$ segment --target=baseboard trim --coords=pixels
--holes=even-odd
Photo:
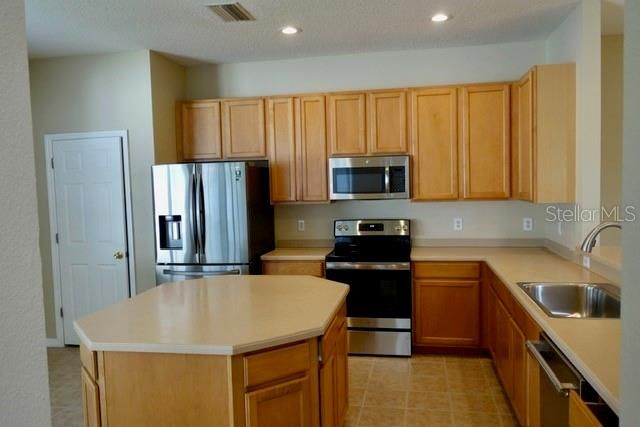
[[[47,347],[64,347],[64,344],[62,340],[57,338],[48,338],[46,339]]]
[[[490,353],[486,348],[480,347],[457,347],[435,346],[413,345],[412,350],[412,354],[429,355],[448,355],[453,356],[476,357],[482,356],[483,357],[491,357]]]

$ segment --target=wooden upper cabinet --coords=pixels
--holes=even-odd
[[[514,154],[513,166],[514,198],[540,203],[575,203],[576,115],[575,111],[576,95],[575,64],[549,64],[534,66],[515,86],[514,101],[515,115],[513,122],[517,128],[514,134],[513,148]]]
[[[515,85],[514,102],[516,113],[514,122],[515,132],[513,155],[514,159],[513,164],[513,175],[514,197],[522,200],[533,201],[533,185],[534,179],[533,172],[535,168],[534,161],[533,148],[534,131],[533,126],[534,118],[533,91],[535,75],[533,71],[529,71]]]
[[[248,99],[226,100],[222,101],[222,136],[224,157],[229,159],[240,158],[266,158],[265,130],[265,121],[264,100],[260,98]]]
[[[289,202],[296,201],[296,179],[297,175],[296,166],[296,143],[295,132],[294,101],[292,97],[271,99],[267,100],[267,121],[268,125],[267,140],[269,155],[271,198],[271,202]]]
[[[267,100],[267,141],[270,164],[271,203],[283,203],[328,200],[325,101],[323,95],[312,96],[273,98]]]
[[[366,105],[364,93],[351,93],[349,94],[332,94],[328,96],[328,131],[330,151],[330,155],[363,155],[367,153],[366,136]]]
[[[413,194],[412,198],[419,201],[438,200],[454,200],[458,198],[458,168],[457,145],[458,134],[457,117],[457,88],[438,88],[436,89],[412,90],[410,94],[411,126],[411,149],[413,156]]]
[[[461,88],[461,127],[460,150],[462,199],[505,199],[510,197],[510,146],[511,142],[510,127],[510,84],[492,85],[466,86]]]
[[[189,101],[178,103],[176,107],[177,123],[177,142],[178,158],[182,160],[194,160],[217,159],[222,158],[221,139],[220,106],[220,102],[216,101]]]
[[[371,92],[367,94],[368,100],[367,106],[369,135],[368,142],[368,152],[372,154],[407,153],[407,110],[406,112],[407,99],[405,91],[386,91],[384,92]]]
[[[302,96],[296,99],[295,108],[297,121],[296,119],[298,178],[297,195],[298,201],[328,201],[327,176],[327,156],[325,98],[322,94],[313,96]]]

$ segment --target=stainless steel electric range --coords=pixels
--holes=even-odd
[[[350,285],[350,291],[347,297],[347,316],[350,354],[411,356],[412,293],[410,263],[411,242],[410,237],[410,221],[403,219],[362,219],[360,220],[336,220],[334,224],[335,245],[333,251],[326,256],[326,278]]]

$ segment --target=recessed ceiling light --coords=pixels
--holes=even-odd
[[[298,33],[301,32],[301,29],[291,26],[286,26],[281,29],[281,32],[286,35],[293,35]]]
[[[443,22],[447,21],[449,18],[450,17],[446,14],[442,13],[437,13],[431,17],[432,22],[440,23]]]

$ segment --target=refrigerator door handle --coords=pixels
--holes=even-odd
[[[205,214],[204,191],[204,185],[202,177],[202,173],[200,171],[199,176],[199,181],[198,194],[200,207],[199,211],[199,215],[200,222],[198,226],[199,235],[200,239],[200,249],[203,257],[204,257],[206,245],[206,219]]]
[[[195,228],[196,238],[198,249],[200,255],[204,254],[203,238],[202,227],[202,217],[201,213],[202,207],[202,200],[200,191],[202,178],[200,171],[196,171],[195,176],[194,196],[195,204],[195,222],[196,226]]]
[[[191,176],[191,210],[190,208],[192,227],[192,236],[195,248],[195,253],[198,254],[199,252],[199,238],[197,208],[197,190],[196,192],[197,184],[197,176],[195,172]]]

